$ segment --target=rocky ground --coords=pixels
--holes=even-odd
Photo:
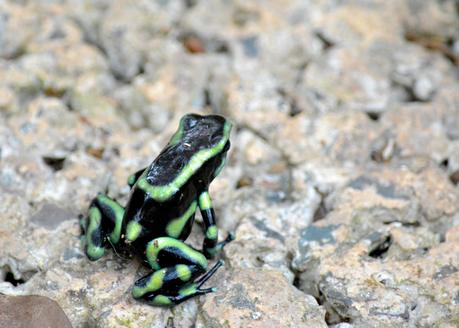
[[[459,327],[459,6],[456,1],[388,0],[252,1],[192,0],[0,1],[0,293],[7,295],[41,295],[57,301],[74,327],[443,327]],[[120,259],[112,252],[97,262],[88,262],[82,250],[78,219],[97,192],[104,191],[125,203],[128,193],[127,176],[152,161],[170,137],[182,115],[188,112],[223,114],[234,122],[228,166],[210,188],[223,236],[234,230],[237,238],[222,253],[226,264],[208,284],[219,290],[170,309],[154,308],[131,299],[131,285],[142,273],[140,262]],[[54,323],[66,321],[53,301],[35,297],[24,303],[14,297],[0,296],[0,321],[6,308],[22,313],[26,310],[16,304],[31,304]],[[203,235],[199,226],[190,238],[191,245],[200,245]]]

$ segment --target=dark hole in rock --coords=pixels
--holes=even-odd
[[[316,297],[315,298],[318,304],[322,306],[323,304],[324,306],[325,298],[321,290],[320,289],[319,287],[318,290],[318,296]]]
[[[145,69],[146,69],[144,64],[140,64],[138,68],[138,72],[137,72],[136,76],[142,75],[146,73]]]
[[[301,113],[302,111],[302,110],[297,104],[296,100],[292,99],[292,101],[290,103],[290,108],[289,115],[290,117],[294,117]]]
[[[371,150],[371,154],[370,156],[373,161],[380,163],[384,161],[382,156],[381,151],[377,150],[373,150],[372,152]]]
[[[388,218],[387,220],[383,220],[382,224],[383,223],[385,225],[389,225],[395,223],[401,224],[404,227],[420,227],[421,225],[422,224],[418,221],[401,221],[397,219]]]
[[[297,288],[298,289],[300,289],[300,278],[298,274],[297,273],[294,277],[293,284],[293,286]]]
[[[451,37],[446,37],[444,43],[445,41],[445,43],[449,48],[453,47],[456,40],[454,39],[456,38],[449,36]],[[456,1],[457,12],[459,15],[459,2]]]
[[[374,162],[380,163],[389,162],[393,157],[397,150],[397,146],[395,140],[392,138],[382,138],[375,140],[373,147],[374,148],[371,152],[370,157]]]
[[[243,176],[238,180],[236,185],[236,189],[239,189],[244,187],[248,187],[253,185],[253,178],[252,178],[248,176]]]
[[[206,88],[205,90],[204,88],[204,106],[207,106],[212,107],[212,100],[210,90]]]
[[[380,258],[378,259],[384,258],[392,243],[392,238],[390,235],[388,236],[378,244],[369,252],[369,256],[373,258]]]
[[[381,117],[381,113],[375,112],[373,112],[369,111],[371,112],[366,112],[367,115],[369,119],[371,119],[373,121],[379,121],[380,117]]]
[[[261,256],[257,256],[255,259],[257,264],[257,268],[258,267],[264,266],[263,265],[265,262]]]
[[[25,283],[25,282],[22,278],[16,279],[11,271],[8,271],[6,274],[4,281],[11,283],[15,287],[21,284]]]
[[[457,170],[453,172],[449,177],[450,181],[455,185],[457,185],[459,182],[459,170]]]
[[[314,214],[313,218],[313,222],[319,221],[320,220],[326,217],[328,211],[325,205],[323,198],[322,198],[318,208],[317,209]]]
[[[120,154],[120,149],[118,147],[114,146],[112,149],[113,154],[117,156],[120,156],[121,152]]]
[[[449,164],[449,159],[447,158],[443,160],[440,163],[440,167],[443,169],[447,169]]]
[[[446,234],[444,233],[440,233],[439,236],[439,241],[440,243],[444,243],[446,240]]]
[[[420,227],[421,225],[422,224],[418,221],[414,221],[412,222],[400,222],[403,227]]]
[[[226,41],[215,39],[216,40],[211,40],[211,41],[207,43],[207,48],[212,52],[224,54],[228,54],[230,51],[230,49]]]
[[[65,160],[67,158],[63,157],[44,156],[42,158],[45,163],[55,171],[57,171],[61,170],[64,166]]]
[[[426,101],[419,98],[414,91],[413,87],[411,86],[403,86],[403,89],[405,93],[405,98],[402,100],[407,103],[417,102],[421,102]]]
[[[279,94],[287,103],[289,107],[289,111],[288,114],[290,117],[294,117],[301,113],[303,111],[302,110],[298,105],[297,99],[284,89],[280,88],[277,90]]]
[[[328,39],[322,32],[319,31],[315,33],[316,37],[321,41],[323,46],[323,50],[325,51],[335,46],[335,43]]]

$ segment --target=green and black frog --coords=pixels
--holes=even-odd
[[[135,282],[132,292],[134,298],[144,300],[150,304],[165,306],[177,304],[195,296],[213,292],[215,288],[201,288],[223,263],[221,259],[208,271],[208,259],[212,258],[229,242],[234,239],[231,232],[224,241],[218,242],[218,230],[214,211],[208,189],[209,185],[225,165],[226,155],[230,145],[231,123],[221,116],[215,115],[202,116],[195,114],[187,114],[181,119],[179,128],[166,146],[150,165],[130,176],[128,180],[131,190],[127,204],[124,208],[114,200],[101,193],[91,202],[88,215],[82,223],[85,234],[85,251],[89,259],[95,261],[104,255],[106,247],[111,245],[117,253],[141,256],[153,271]],[[190,233],[194,221],[195,211],[199,207],[205,227],[205,236],[201,252],[184,243]]]

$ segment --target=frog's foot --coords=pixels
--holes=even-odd
[[[213,276],[220,267],[224,265],[224,261],[220,259],[212,268],[197,280],[194,282],[196,283],[198,288],[200,287],[208,280]]]
[[[215,287],[202,289],[200,287],[215,274],[218,269],[225,263],[221,259],[206,273],[194,282],[191,282],[200,271],[199,266],[195,265],[187,266],[183,264],[177,265],[173,267],[164,268],[154,272],[140,279],[136,282],[132,291],[133,297],[137,299],[142,299],[152,305],[163,306],[176,305],[190,298],[216,291]]]
[[[208,245],[204,245],[203,251],[207,259],[212,258],[213,258],[219,253],[223,250],[224,246],[226,245],[235,239],[235,236],[233,232],[229,232],[226,238],[222,241],[215,244],[215,246],[211,247],[205,247]]]
[[[147,244],[146,255],[147,260],[150,265],[155,271],[135,282],[132,292],[134,298],[138,299],[142,299],[153,305],[171,305],[180,303],[192,297],[216,291],[214,288],[201,289],[201,286],[225,263],[220,259],[207,273],[208,263],[204,255],[200,252],[179,240],[169,237],[159,237],[151,241]]]
[[[147,295],[144,299],[148,304],[156,306],[171,306],[176,305],[185,301],[193,297],[203,295],[209,293],[217,291],[215,288],[211,288],[203,289],[196,288],[194,283],[186,286],[179,290],[177,295],[152,294]]]
[[[89,210],[88,218],[82,221],[85,235],[85,252],[89,259],[94,261],[99,259],[104,255],[106,242],[108,241],[113,245],[117,244],[120,238],[122,221],[124,213],[124,208],[120,206],[117,202],[101,194],[99,194],[91,203]]]

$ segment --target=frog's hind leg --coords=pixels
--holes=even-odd
[[[199,288],[208,280],[213,276],[220,267],[224,265],[224,261],[220,259],[213,267],[197,280],[195,282],[197,288]],[[215,292],[215,288],[210,288],[213,289]]]
[[[136,281],[132,293],[134,298],[138,299],[142,299],[153,305],[171,305],[178,304],[192,297],[216,291],[214,288],[201,289],[201,286],[223,265],[223,261],[219,261],[206,273],[208,265],[205,256],[196,250],[179,240],[168,237],[161,237],[153,240],[147,246],[146,254],[147,260],[151,267],[156,271]],[[205,274],[195,281],[195,279],[205,272]]]
[[[115,201],[104,195],[100,194],[91,202],[87,219],[84,227],[85,233],[85,252],[89,259],[94,261],[97,260],[103,256],[105,252],[105,246],[107,241],[114,245],[118,243],[120,239],[123,215],[124,215],[124,208]]]
[[[162,289],[155,293],[148,293],[142,297],[143,299],[152,305],[165,306],[172,305],[176,305],[193,297],[206,294],[216,292],[216,287],[206,288],[200,288],[210,277],[212,277],[223,264],[223,261],[220,260],[204,275],[196,281],[188,283],[179,289],[172,290],[168,292],[166,289]]]

